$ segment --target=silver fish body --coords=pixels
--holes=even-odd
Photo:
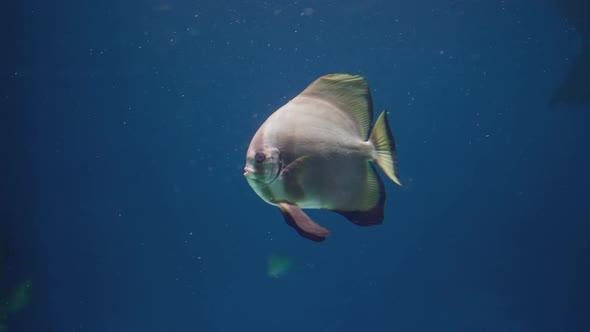
[[[262,124],[251,141],[246,157],[245,175],[250,185],[259,196],[268,203],[279,207],[287,223],[296,229],[300,235],[318,242],[330,235],[329,231],[311,220],[301,209],[322,209],[337,212],[359,225],[373,225],[382,223],[385,193],[383,184],[372,162],[378,164],[388,177],[399,184],[395,151],[395,141],[389,127],[385,111],[380,115],[374,126],[370,125],[373,117],[371,96],[366,81],[359,75],[331,74],[320,77],[297,96],[276,111]]]

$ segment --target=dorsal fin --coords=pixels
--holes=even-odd
[[[306,96],[320,98],[333,104],[350,115],[356,123],[362,138],[366,140],[371,130],[371,124],[373,117],[373,113],[372,100],[368,85],[365,79],[361,75],[339,74],[328,74],[317,79],[301,92],[300,96]]]

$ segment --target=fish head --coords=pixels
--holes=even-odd
[[[263,144],[251,144],[246,156],[246,164],[244,168],[244,175],[253,188],[269,186],[271,184],[276,180],[284,166],[280,150],[276,147]]]

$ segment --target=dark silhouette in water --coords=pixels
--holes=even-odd
[[[559,0],[555,2],[560,12],[582,37],[582,50],[562,82],[553,95],[551,101],[551,105],[555,106],[562,105],[581,105],[590,104],[590,1],[586,0]]]

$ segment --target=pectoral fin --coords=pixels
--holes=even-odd
[[[301,236],[316,242],[323,241],[326,237],[330,235],[329,231],[316,223],[307,216],[299,206],[282,202],[278,204],[281,212],[287,224],[296,229]]]
[[[289,164],[281,171],[280,176],[282,180],[285,185],[285,190],[289,195],[290,199],[297,200],[295,201],[302,199],[304,196],[304,191],[299,181],[300,175],[305,169],[305,167],[308,157],[304,156],[298,158]]]
[[[303,156],[298,158],[290,163],[282,170],[280,175],[284,178],[297,178],[299,174],[305,170],[306,162],[307,162],[309,158],[307,156]]]

